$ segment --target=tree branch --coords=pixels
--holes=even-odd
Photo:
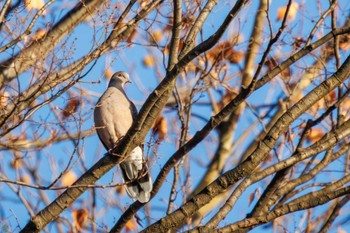
[[[5,61],[0,64],[0,90],[11,81],[30,67],[34,65],[38,57],[42,58],[47,56],[48,53],[68,34],[81,22],[99,7],[96,6],[103,4],[105,0],[101,1],[97,0],[87,0],[84,2],[79,2],[74,9],[69,12],[46,34],[45,38],[41,40],[37,43],[34,43],[27,48],[22,50],[20,53],[9,59]]]
[[[203,206],[210,202],[215,196],[223,192],[228,188],[239,180],[253,171],[261,161],[265,158],[269,151],[273,148],[279,137],[289,126],[292,122],[315,103],[348,78],[350,71],[350,56],[349,56],[338,71],[331,76],[330,78],[323,82],[296,104],[280,118],[261,142],[259,146],[256,149],[244,162],[234,169],[230,170],[225,173],[186,203],[182,207],[171,214],[161,219],[144,230],[146,232],[158,231],[163,232],[177,226],[179,224],[194,213]],[[214,125],[215,121],[212,117],[211,121]]]

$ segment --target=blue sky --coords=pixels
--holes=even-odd
[[[157,85],[159,81],[158,77],[164,77],[165,69],[159,61],[156,67],[145,67],[142,62],[143,58],[151,53],[155,54],[158,61],[163,59],[162,54],[148,45],[146,28],[155,29],[161,29],[166,21],[164,16],[162,22],[149,25],[157,13],[151,13],[146,21],[139,25],[139,35],[134,39],[135,45],[129,46],[125,43],[121,43],[118,48],[99,58],[88,75],[69,92],[72,96],[64,95],[35,113],[31,118],[38,123],[24,124],[15,130],[19,134],[24,131],[29,134],[36,132],[46,139],[53,130],[63,133],[52,110],[63,109],[70,98],[79,94],[81,89],[88,91],[84,96],[84,100],[76,116],[82,120],[78,125],[74,118],[70,118],[65,130],[72,133],[76,132],[78,126],[84,129],[90,129],[93,125],[92,113],[94,104],[108,84],[108,80],[102,76],[108,66],[113,71],[125,70],[130,74],[134,82],[126,87],[126,91],[130,99],[134,101],[139,109],[147,96]],[[36,165],[42,175],[42,185],[48,185],[62,170],[66,165],[72,153],[74,153],[73,162],[71,169],[79,176],[96,162],[105,152],[96,135],[80,140],[79,145],[79,152],[74,151],[74,145],[69,141],[51,145],[38,152],[21,153],[32,165]],[[325,10],[328,6],[328,1],[297,1],[302,7],[298,12],[295,20],[288,23],[287,30],[291,33],[284,33],[281,38],[285,45],[274,46],[272,54],[277,54],[283,59],[288,58],[292,51],[292,46],[287,43],[292,41],[297,33],[302,38],[310,32],[321,11]],[[74,52],[68,60],[62,64],[67,65],[74,60],[86,55],[96,45],[93,41],[99,41],[106,36],[104,25],[97,20],[96,26],[92,26],[91,21],[80,25],[61,43],[68,46],[67,51],[74,47]],[[112,227],[114,223],[122,213],[121,209],[126,207],[133,202],[126,196],[118,197],[113,188],[97,189],[98,200],[97,205],[98,210],[107,209],[105,215],[97,220],[98,226]],[[179,122],[176,118],[176,112],[171,109],[165,109],[165,115],[168,120],[169,136],[157,147],[156,154],[150,153],[151,159],[151,173],[154,180],[161,167],[176,150],[178,134],[170,131],[178,129]],[[187,158],[190,162],[190,172],[191,176],[189,190],[195,187],[204,171],[217,146],[217,135],[214,130],[203,143],[190,152]],[[238,33],[243,37],[242,41],[235,46],[237,50],[245,51],[251,31],[258,1],[251,1],[236,18],[221,40],[225,40]],[[27,223],[29,216],[23,205],[19,203],[17,197],[11,194],[12,199],[1,201],[0,216],[1,222],[8,226],[15,231],[17,223],[22,227]],[[248,197],[251,192],[265,187],[268,183],[264,180],[248,188],[234,209],[222,223],[229,223],[244,218],[246,213],[254,206],[254,202],[248,207]],[[167,206],[164,200],[168,199],[172,178],[172,171],[156,197],[150,203],[152,220],[157,220],[164,215]],[[210,36],[217,28],[233,5],[226,1],[218,4],[204,26],[202,34],[204,39]],[[263,88],[252,95],[247,101],[254,106],[266,102],[269,97],[274,104],[283,93],[279,86],[275,83],[276,89],[271,98],[270,86]],[[54,24],[66,11],[64,6],[71,3],[67,1],[58,1],[49,8],[47,16],[36,26],[42,28],[48,23]],[[3,151],[0,156],[3,162],[0,168],[11,179],[16,179],[19,174],[8,166],[12,159],[12,152]],[[269,12],[273,31],[276,32],[280,24],[276,19],[277,10],[288,1],[271,1]],[[246,108],[244,119],[240,119],[239,126],[235,135],[238,136],[255,121],[255,116]],[[97,184],[107,184],[121,181],[118,169],[113,169],[99,180]],[[341,0],[338,12],[338,26],[343,24],[349,12],[349,2]],[[286,226],[291,232],[297,232],[296,227],[303,222],[304,217],[297,213],[290,215],[290,225]],[[194,107],[193,112],[207,119],[213,114],[211,108],[208,104]],[[87,191],[74,203],[72,207],[91,205],[91,192]],[[28,86],[32,76],[32,69],[19,76],[22,91]],[[190,137],[206,123],[202,120],[196,119],[191,122]],[[30,199],[38,195],[37,191],[29,188],[22,188],[24,197]],[[296,64],[292,71],[298,66],[307,66],[315,60],[309,56]],[[228,68],[228,72],[235,74],[244,66],[242,62],[238,65],[232,65]],[[114,199],[121,208],[105,206],[105,199]],[[326,19],[324,25],[319,33],[323,35],[329,31],[330,20]],[[209,102],[208,93],[204,92],[198,96],[198,102]],[[14,192],[4,183],[0,184],[3,194]],[[259,124],[250,136],[249,141],[263,128]],[[231,84],[233,88],[239,84],[239,75],[235,75]],[[59,191],[45,191],[52,201]],[[71,220],[71,208],[62,213],[63,217]],[[189,80],[183,80],[179,79],[179,86],[187,86],[191,84]],[[266,27],[264,42],[261,46],[266,46],[269,31]],[[183,198],[178,196],[175,202],[177,206],[181,205]],[[249,143],[245,144],[234,153],[240,154]],[[267,228],[259,227],[251,232],[262,232]],[[44,203],[38,203],[37,210],[44,208]],[[39,123],[45,119],[47,123],[44,128]],[[232,169],[235,164],[227,164],[226,169]],[[4,41],[4,33],[0,33],[0,41]],[[12,54],[5,54],[0,59],[3,60]],[[214,91],[215,96],[219,101],[220,95]],[[161,42],[164,46],[167,40],[163,38]],[[61,11],[49,11],[58,7]],[[150,134],[144,142],[150,142]],[[85,67],[84,74],[92,64]],[[328,72],[332,72],[334,67],[329,67]],[[223,87],[218,87],[217,91],[223,91]],[[49,226],[50,232],[57,230]],[[182,188],[178,186],[179,196]],[[143,219],[143,210],[139,215]],[[28,14],[24,9],[21,14]],[[44,98],[53,93],[48,93]],[[323,210],[321,205],[318,210]],[[17,46],[15,51],[21,47]],[[104,19],[105,15],[101,13]],[[153,144],[151,149],[155,148]]]

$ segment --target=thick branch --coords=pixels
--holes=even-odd
[[[219,233],[228,232],[233,232],[241,229],[250,227],[263,224],[279,217],[291,213],[301,210],[312,208],[326,203],[338,197],[346,195],[350,193],[350,187],[345,187],[332,191],[326,192],[322,192],[317,198],[313,198],[307,197],[307,199],[303,201],[296,203],[289,203],[265,215],[254,218],[247,218],[239,222],[214,231],[212,232],[221,232]]]

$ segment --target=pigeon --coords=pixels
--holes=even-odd
[[[128,98],[124,90],[124,85],[131,82],[128,73],[122,71],[120,72],[116,72],[111,78],[107,90],[102,95],[98,101],[94,109],[94,121],[97,133],[101,142],[108,151],[112,150],[117,145],[119,140],[124,136],[132,125],[136,117],[138,112],[134,104]],[[145,203],[149,201],[151,192],[153,187],[151,177],[148,171],[148,167],[144,159],[143,152],[143,145],[139,145],[130,152],[120,164],[122,175],[126,185],[125,187],[129,196],[134,200],[137,200],[142,203]]]

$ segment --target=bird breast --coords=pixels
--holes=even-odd
[[[115,88],[108,88],[106,92],[102,95],[95,108],[94,114],[95,122],[95,126],[100,137],[103,142],[108,148],[108,149],[112,149],[120,138],[125,135],[132,124],[133,120],[132,114],[130,108],[131,104],[127,97],[126,97],[124,93]]]

